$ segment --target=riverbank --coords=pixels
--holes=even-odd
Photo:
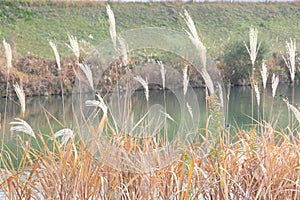
[[[109,26],[108,19],[105,9],[105,2],[78,2],[74,3],[66,2],[33,2],[29,1],[17,2],[0,2],[0,37],[4,38],[11,44],[13,53],[13,64],[14,68],[9,79],[8,95],[12,94],[12,84],[22,79],[26,95],[46,95],[62,93],[61,80],[63,85],[64,92],[71,93],[75,75],[75,62],[70,51],[64,43],[68,42],[67,33],[74,35],[78,40],[82,57],[88,53],[104,40],[109,38]],[[299,39],[299,27],[300,9],[299,5],[291,3],[196,3],[188,3],[170,2],[158,3],[150,2],[146,3],[111,3],[117,22],[117,31],[120,32],[131,29],[143,27],[159,27],[182,31],[185,22],[180,16],[184,9],[189,10],[201,35],[209,55],[214,59],[225,79],[229,79],[228,70],[232,64],[224,62],[228,44],[237,43],[243,46],[243,40],[247,40],[249,27],[254,25],[259,31],[259,40],[263,41],[268,50],[262,57],[267,63],[270,72],[275,72],[280,75],[280,82],[289,82],[287,70],[281,56],[281,52],[285,52],[285,41],[291,38]],[[6,76],[4,50],[1,46],[0,67],[1,96],[6,95]],[[48,43],[49,39],[54,39],[61,57],[63,70],[59,76],[55,63],[53,53]],[[239,78],[231,83],[237,85],[248,84],[243,78]],[[251,62],[246,58],[244,62]]]

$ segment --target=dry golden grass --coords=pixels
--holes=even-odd
[[[256,133],[256,130],[238,132],[238,138],[231,138],[230,144],[224,144],[222,139],[218,145],[217,154],[205,149],[211,141],[191,144],[177,161],[166,167],[151,173],[133,173],[124,168],[116,170],[94,158],[86,149],[83,142],[79,140],[76,144],[71,139],[67,145],[62,147],[54,140],[56,148],[52,150],[46,145],[46,141],[39,135],[43,147],[41,151],[36,151],[28,144],[24,146],[24,154],[17,169],[13,169],[12,164],[5,161],[9,152],[1,154],[1,163],[2,169],[0,175],[1,179],[0,188],[9,199],[41,199],[122,199],[300,199],[300,193],[300,143],[299,138],[293,135],[275,131],[270,125],[261,126],[261,134]],[[126,145],[139,145],[131,143]]]

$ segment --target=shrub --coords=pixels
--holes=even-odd
[[[231,83],[238,85],[248,84],[250,83],[250,79],[249,78],[251,74],[252,65],[250,60],[249,55],[243,41],[239,40],[241,41],[235,41],[226,45],[224,49],[224,54],[221,58],[221,63],[220,61],[219,68],[224,72],[223,74],[226,81],[230,80]],[[257,68],[261,66],[261,63],[267,51],[266,44],[262,42],[258,51],[258,53],[255,66],[257,67]],[[259,70],[256,70],[255,75],[256,73],[255,77],[261,77],[258,74]],[[246,42],[247,44],[250,42]]]

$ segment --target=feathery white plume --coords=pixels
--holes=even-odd
[[[289,105],[290,110],[294,113],[294,114],[298,122],[300,123],[300,113],[298,109],[294,106],[290,104]]]
[[[145,81],[141,76],[137,76],[133,78],[140,83],[143,87],[145,91],[145,94],[147,102],[149,101],[149,91],[147,79]]]
[[[200,54],[200,55],[202,62],[204,68],[206,68],[206,49],[202,42],[201,41],[198,35],[197,30],[195,26],[194,22],[191,17],[187,11],[188,10],[184,10],[184,15],[181,14],[181,15],[185,21],[190,31],[190,32],[186,30],[185,31],[188,35],[190,39]]]
[[[62,136],[61,142],[60,146],[61,146],[65,145],[68,141],[73,135],[73,131],[71,129],[67,128],[63,129],[59,131],[57,131],[54,135],[55,138]]]
[[[188,101],[186,105],[188,109],[188,111],[189,113],[192,119],[193,119],[193,114],[191,106],[188,104]]]
[[[54,53],[58,69],[59,70],[61,70],[60,58],[57,48],[56,44],[51,40],[49,40],[49,44],[51,47]]]
[[[10,131],[24,132],[24,133],[28,134],[28,135],[33,137],[36,138],[34,132],[29,124],[25,121],[19,118],[13,118],[17,121],[10,122],[9,124],[13,126],[10,129]]]
[[[93,81],[92,71],[91,70],[89,66],[88,65],[79,63],[79,66],[84,73],[87,78],[88,81],[92,89],[93,90],[94,90]]]
[[[205,82],[205,83],[209,90],[210,94],[214,94],[214,88],[212,80],[210,76],[205,68],[203,68],[200,73],[202,76]]]
[[[263,62],[262,64],[261,77],[262,75],[263,84],[263,88],[266,89],[267,80],[268,76],[268,73],[266,64]]]
[[[168,114],[168,113],[161,110],[160,109],[160,113],[161,113],[168,119],[174,122],[176,121]]]
[[[290,39],[290,42],[286,41],[287,57],[286,59],[284,55],[282,55],[282,56],[286,65],[290,71],[291,81],[294,82],[295,74],[295,67],[296,51],[296,40],[294,39],[295,40]]]
[[[124,38],[120,37],[118,37],[118,40],[120,44],[120,49],[122,58],[122,62],[123,66],[127,66],[129,64],[128,53],[128,47]]]
[[[254,28],[251,27],[249,31],[249,35],[250,49],[248,47],[246,43],[244,41],[244,44],[247,50],[250,57],[251,62],[254,67],[255,62],[260,46],[261,42],[257,47],[258,34],[258,30]]]
[[[77,60],[79,59],[80,55],[80,50],[78,42],[76,36],[70,35],[68,33],[68,37],[70,44],[70,45],[66,43],[66,46],[71,49],[75,56],[76,56]]]
[[[259,89],[257,83],[255,83],[254,86],[254,88],[256,96],[258,107],[260,104],[260,96]]]
[[[160,71],[162,80],[162,84],[164,90],[165,88],[165,82],[166,70],[162,62],[160,60],[158,63],[160,66]]]
[[[110,4],[107,4],[106,9],[107,15],[108,13],[109,20],[110,30],[110,34],[113,44],[113,45],[116,50],[116,26],[114,14],[109,5]]]
[[[103,99],[99,94],[96,94],[97,98],[98,96],[99,101],[95,100],[87,100],[85,103],[86,106],[93,106],[98,107],[103,111],[103,115],[106,116],[107,116],[108,108]]]
[[[188,72],[188,66],[185,66],[183,69],[183,89],[184,95],[186,95],[188,87],[189,80],[187,72]]]
[[[274,99],[276,92],[279,82],[279,77],[274,74],[273,73],[272,80],[272,96]]]
[[[17,95],[20,102],[21,108],[21,112],[24,117],[26,107],[25,98],[25,94],[22,86],[21,86],[17,83],[13,85],[14,87],[14,89]]]
[[[6,66],[9,72],[10,68],[12,68],[12,52],[10,44],[5,41],[5,39],[3,39],[3,44],[5,52],[6,60],[7,63]]]
[[[217,82],[219,94],[220,102],[221,106],[224,107],[224,103],[223,94],[222,86],[220,82]]]

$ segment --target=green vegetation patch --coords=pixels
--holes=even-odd
[[[200,3],[112,3],[111,6],[115,14],[117,26],[117,32],[121,32],[126,30],[143,27],[165,27],[175,30],[182,31],[185,26],[183,21],[180,16],[184,9],[187,9],[193,18],[208,51],[214,57],[219,57],[223,52],[223,47],[233,40],[248,38],[248,30],[251,25],[259,29],[259,38],[265,41],[267,45],[271,48],[273,52],[284,50],[285,41],[291,37],[299,39],[300,19],[300,7],[294,4],[282,3],[271,4],[253,3],[251,4]],[[24,2],[4,2],[0,3],[0,37],[5,38],[11,43],[20,56],[24,56],[29,52],[45,58],[52,58],[53,56],[48,44],[48,40],[54,38],[58,44],[58,48],[60,53],[67,56],[71,54],[64,44],[67,42],[67,33],[74,35],[80,40],[83,40],[92,45],[97,45],[102,41],[109,38],[108,19],[105,10],[105,5],[103,2],[99,3],[78,3],[30,2],[26,1]],[[94,37],[90,40],[89,35]]]

